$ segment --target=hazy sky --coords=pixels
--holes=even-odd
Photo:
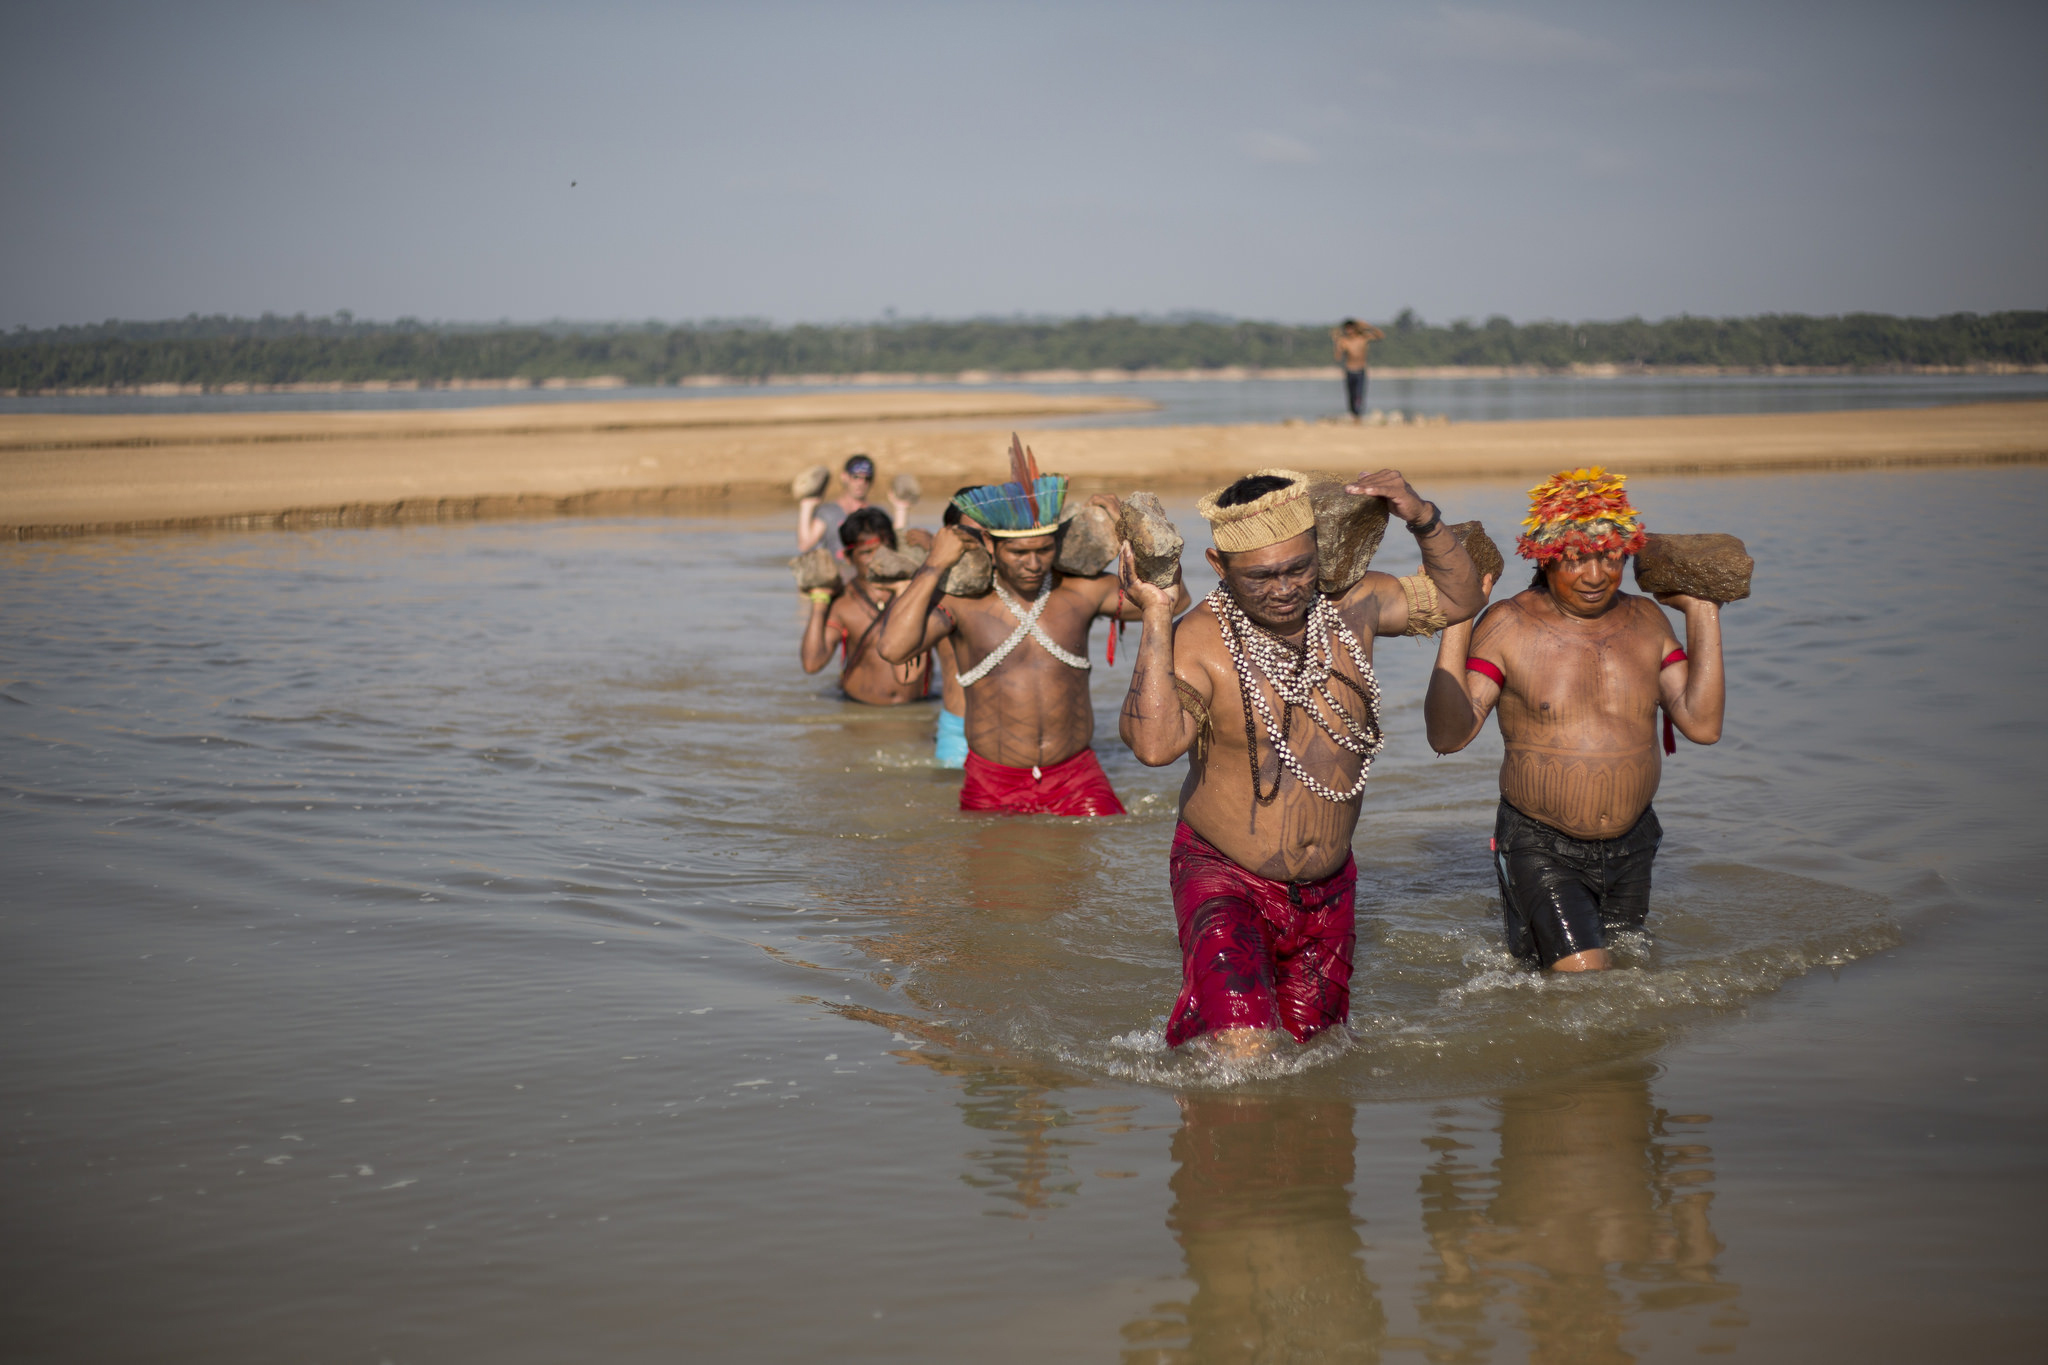
[[[609,4],[17,4],[0,39],[0,326],[263,310],[458,320],[767,317],[777,321],[1197,309],[1295,321],[1346,313],[1583,318],[1866,309],[1914,313],[2048,306],[2048,5],[1564,4]]]

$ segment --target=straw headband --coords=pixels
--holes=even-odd
[[[1202,497],[1196,510],[1210,523],[1216,549],[1228,554],[1259,549],[1288,540],[1314,528],[1314,515],[1307,476],[1294,470],[1273,468],[1257,470],[1251,477],[1275,477],[1289,480],[1288,486],[1267,493],[1250,502],[1231,506],[1221,506],[1218,501],[1227,488]]]
[[[1646,540],[1646,532],[1623,487],[1627,476],[1609,473],[1601,466],[1560,472],[1530,491],[1531,513],[1522,523],[1526,532],[1517,539],[1517,554],[1545,565],[1563,557],[1587,558],[1639,552]]]

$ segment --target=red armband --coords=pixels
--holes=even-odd
[[[1465,666],[1468,671],[1478,673],[1492,680],[1498,686],[1504,687],[1504,674],[1497,666],[1481,658],[1469,657]]]
[[[1667,706],[1664,711],[1662,739],[1664,754],[1671,755],[1676,753],[1676,737],[1673,723]],[[1660,670],[1689,658],[1682,646],[1674,648],[1660,663]]]

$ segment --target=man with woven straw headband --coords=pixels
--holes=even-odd
[[[1140,606],[1144,628],[1120,730],[1138,760],[1159,767],[1190,755],[1169,869],[1183,959],[1183,988],[1170,1015],[1165,1039],[1175,1046],[1201,1036],[1226,1057],[1251,1057],[1278,1045],[1281,1030],[1301,1042],[1348,1017],[1356,869],[1350,847],[1371,762],[1385,742],[1370,646],[1375,635],[1426,634],[1471,617],[1483,603],[1477,570],[1434,506],[1422,500],[1396,470],[1361,474],[1345,491],[1384,499],[1419,540],[1424,570],[1410,581],[1371,571],[1339,597],[1320,594],[1314,520],[1307,476],[1287,470],[1261,470],[1200,501],[1217,546],[1206,556],[1222,581],[1202,604],[1175,623],[1171,597],[1137,578],[1128,545],[1123,560],[1124,589]]]
[[[1475,738],[1496,706],[1505,747],[1493,849],[1510,952],[1524,960],[1557,971],[1605,970],[1613,963],[1608,939],[1617,930],[1642,928],[1648,912],[1652,865],[1662,831],[1651,803],[1662,775],[1655,720],[1660,705],[1666,715],[1665,752],[1675,749],[1671,726],[1697,744],[1713,744],[1721,733],[1725,697],[1717,604],[1677,593],[1657,598],[1685,616],[1687,641],[1682,649],[1662,611],[1647,598],[1619,591],[1625,561],[1644,545],[1645,531],[1623,488],[1624,478],[1595,467],[1561,472],[1535,489],[1517,552],[1538,565],[1531,587],[1488,609],[1475,625],[1445,631],[1424,707],[1430,743],[1442,754],[1461,750]]]
[[[883,629],[879,649],[891,662],[905,662],[951,639],[966,702],[964,722],[967,747],[960,810],[1081,816],[1125,814],[1091,747],[1094,719],[1089,686],[1089,633],[1097,617],[1136,619],[1137,606],[1118,600],[1115,576],[1074,577],[1053,570],[1067,488],[1065,475],[1040,474],[1031,453],[1013,438],[1010,482],[968,489],[954,499],[963,518],[939,532],[924,567],[907,583]],[[995,562],[994,588],[984,597],[957,596],[940,591],[940,582],[971,541],[986,546]],[[1184,606],[1186,590],[1176,587],[1173,599]]]

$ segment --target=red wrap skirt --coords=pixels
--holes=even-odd
[[[1258,876],[1232,861],[1182,822],[1177,829],[1170,856],[1170,880],[1183,958],[1184,985],[1168,1020],[1165,1042],[1174,1047],[1202,1034],[1225,1029],[1282,1029],[1302,1042],[1347,1018],[1355,934],[1354,899],[1357,866],[1352,856],[1330,877],[1315,882],[1283,883]]]
[[[1108,781],[1092,749],[1085,748],[1068,759],[1046,768],[1015,768],[991,762],[969,750],[959,804],[961,810],[1073,816],[1103,816],[1127,813]]]

